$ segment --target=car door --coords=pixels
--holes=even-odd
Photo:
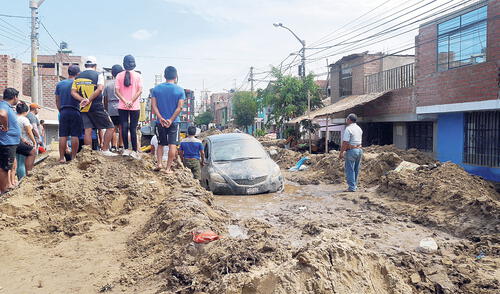
[[[208,169],[209,171],[210,157],[210,147],[209,140],[204,140],[202,144],[203,144],[203,146],[205,154],[205,160],[204,158],[205,165],[201,167],[201,182],[202,186],[208,189],[208,185],[207,183],[209,175]]]

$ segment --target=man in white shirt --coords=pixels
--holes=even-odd
[[[157,159],[158,143],[158,139],[156,135],[154,135],[151,140],[151,147],[152,145],[151,154],[152,154],[154,159]],[[169,146],[167,145],[165,146],[163,146],[163,154],[162,159],[163,161],[167,161],[168,160],[168,156]]]
[[[357,116],[352,113],[347,116],[346,121],[347,126],[344,131],[342,146],[340,151],[339,158],[342,159],[345,157],[345,175],[348,186],[347,192],[355,192],[357,188],[358,178],[359,174],[359,170],[363,153],[361,148],[362,140],[362,136],[363,132],[360,127],[356,124]]]

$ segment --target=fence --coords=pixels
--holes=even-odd
[[[374,93],[386,91],[394,89],[412,87],[415,83],[415,78],[414,73],[415,63],[404,65],[399,67],[387,70],[374,74],[365,77],[364,84],[364,93]]]

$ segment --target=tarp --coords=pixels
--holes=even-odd
[[[383,92],[372,93],[361,95],[354,95],[348,96],[339,101],[335,103],[316,110],[311,112],[309,116],[306,114],[299,117],[295,118],[288,122],[292,124],[299,123],[303,120],[316,118],[317,117],[321,117],[329,115],[347,110],[353,108],[357,106],[362,105],[375,100],[385,95],[388,91]]]

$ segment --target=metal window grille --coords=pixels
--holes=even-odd
[[[464,163],[493,167],[500,167],[500,111],[492,111],[488,112],[475,112],[465,113],[464,124],[464,148],[463,159]]]
[[[415,148],[422,151],[429,152],[433,152],[433,122],[413,122],[407,124],[407,130],[408,148]]]

